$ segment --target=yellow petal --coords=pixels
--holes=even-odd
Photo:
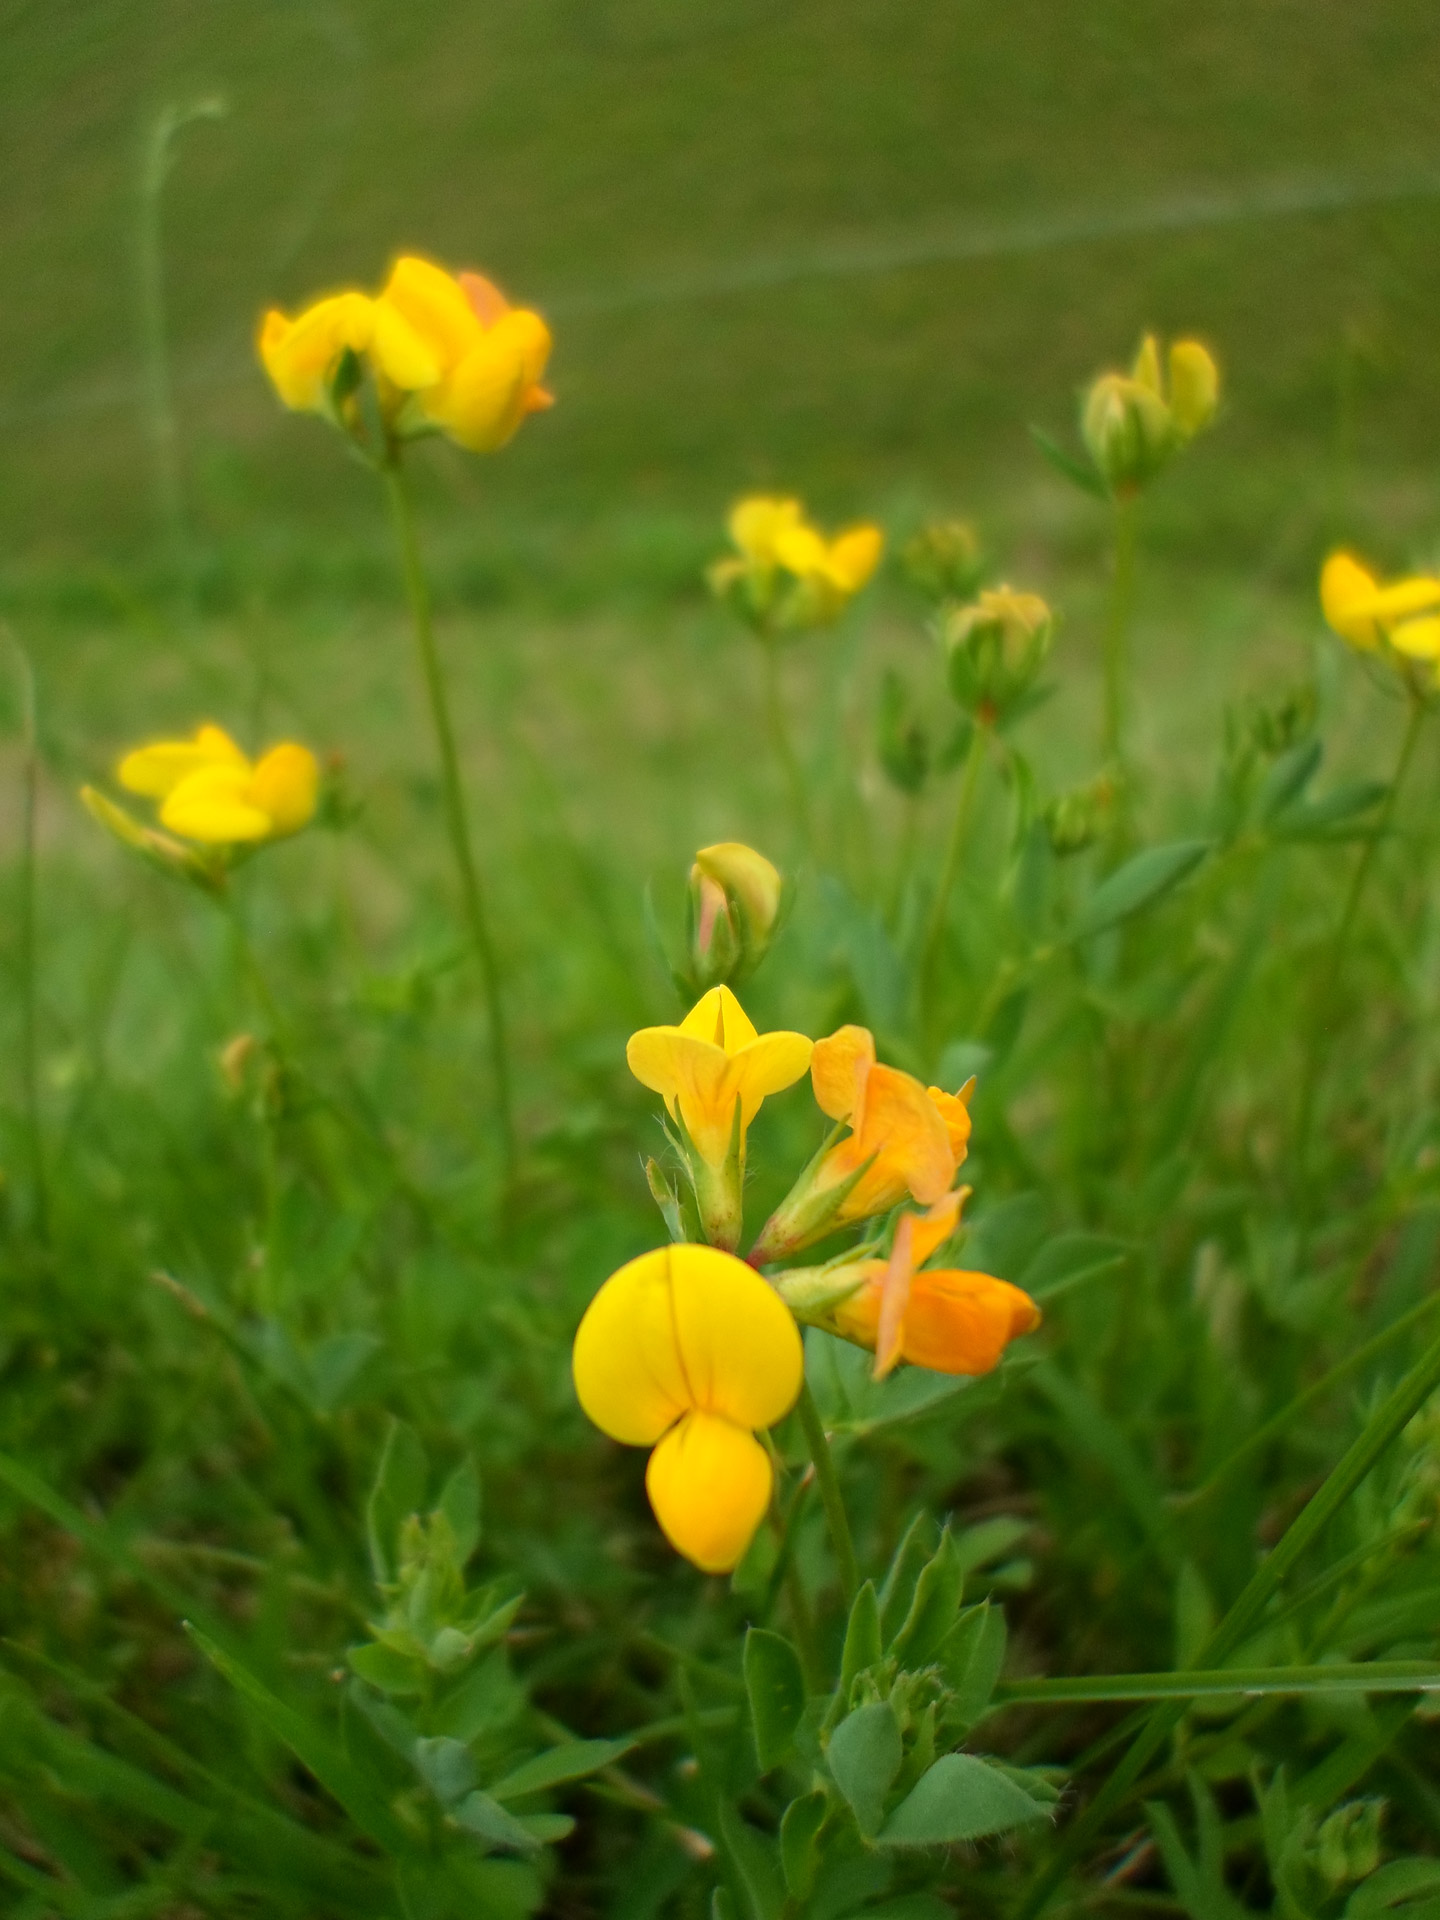
[[[390,304],[382,300],[374,305],[374,322],[369,354],[377,374],[394,388],[407,392],[430,388],[443,376],[445,364],[435,344],[427,340]]]
[[[954,1096],[933,1085],[927,1089],[928,1096],[938,1111],[945,1125],[957,1166],[966,1159],[972,1123],[967,1104],[976,1083],[973,1076]]]
[[[779,529],[772,540],[772,552],[776,562],[800,578],[825,573],[829,556],[825,540],[814,528],[803,523]]]
[[[1370,606],[1381,625],[1440,607],[1440,580],[1424,576],[1416,576],[1382,586],[1375,593]]]
[[[451,439],[473,452],[493,451],[507,443],[528,413],[544,406],[537,384],[548,358],[551,334],[542,319],[525,309],[512,309],[479,336],[476,343],[436,390],[423,396],[423,410]]]
[[[1411,658],[1430,660],[1440,659],[1440,615],[1404,621],[1387,635],[1391,645],[1399,652]]]
[[[784,1417],[798,1396],[803,1370],[802,1347],[794,1319],[772,1288],[747,1263],[714,1248],[688,1245],[662,1248],[628,1263],[606,1282],[587,1311],[575,1339],[573,1365],[577,1396],[590,1419],[611,1437],[632,1444],[649,1444],[687,1409],[715,1413],[748,1428],[765,1427]]]
[[[434,263],[416,256],[402,256],[395,262],[381,298],[382,303],[406,323],[413,336],[429,348],[435,369],[426,381],[396,383],[416,386],[429,384],[452,370],[477,343],[482,331],[480,319],[460,282]]]
[[[795,1032],[776,1030],[761,1036],[732,1056],[732,1071],[738,1082],[747,1126],[765,1097],[789,1088],[804,1076],[811,1063],[813,1043],[805,1036]]]
[[[269,750],[257,764],[251,777],[248,794],[248,800],[269,818],[273,835],[290,834],[298,831],[309,823],[316,811],[319,779],[319,765],[314,754],[306,747],[293,743],[283,743]]]
[[[1171,412],[1181,432],[1191,438],[1211,422],[1218,406],[1219,373],[1214,359],[1203,345],[1194,340],[1181,340],[1172,345],[1169,356]]]
[[[735,545],[749,560],[768,565],[775,564],[775,543],[778,536],[800,524],[803,509],[800,502],[792,498],[754,496],[742,500],[732,507],[727,528]]]
[[[768,859],[743,843],[727,842],[700,849],[695,856],[695,865],[702,874],[739,900],[754,934],[763,935],[770,931],[778,914],[782,891],[782,880],[778,871]]]
[[[295,410],[316,410],[324,405],[326,385],[342,352],[347,348],[361,353],[369,346],[374,324],[374,301],[356,291],[348,291],[316,302],[292,322],[274,310],[265,316],[259,339],[259,351],[266,369],[283,403]]]
[[[486,277],[471,271],[462,271],[455,277],[482,328],[489,328],[511,310],[509,301],[500,289]]]
[[[860,1026],[848,1025],[814,1044],[811,1060],[811,1074],[814,1093],[821,1110],[834,1120],[848,1120],[860,1104],[866,1079],[875,1062],[875,1048],[872,1033]]]
[[[863,588],[876,571],[883,553],[884,537],[880,529],[872,525],[862,525],[849,530],[837,537],[830,547],[828,558],[828,571],[835,584],[844,592],[853,594]]]
[[[1322,610],[1326,621],[1337,634],[1359,648],[1369,650],[1378,645],[1379,633],[1372,610],[1378,587],[1375,577],[1348,552],[1338,551],[1328,557],[1322,569],[1319,588]]]
[[[684,1034],[708,1041],[732,1054],[757,1039],[757,1032],[729,986],[721,985],[705,993],[687,1015],[678,1030]]]
[[[272,832],[271,819],[249,797],[251,775],[248,766],[208,765],[188,774],[171,792],[160,809],[161,824],[183,837],[209,844],[232,844],[265,840]]]
[[[685,1417],[655,1448],[647,1468],[646,1487],[656,1518],[674,1548],[705,1573],[729,1573],[743,1557],[768,1508],[773,1479],[769,1456],[749,1432],[725,1419],[696,1412]]]
[[[1132,368],[1131,377],[1137,383],[1147,388],[1157,396],[1161,396],[1161,384],[1158,345],[1154,334],[1147,334],[1142,341]]]
[[[218,727],[207,724],[198,729],[192,740],[181,742],[157,742],[133,751],[122,760],[117,771],[118,782],[129,791],[160,799],[165,798],[181,780],[200,768],[213,764],[247,767],[249,763],[237,745]]]
[[[862,1108],[855,1118],[855,1132],[827,1155],[823,1180],[828,1185],[870,1162],[837,1214],[837,1223],[857,1221],[892,1207],[908,1191],[912,1198],[928,1206],[939,1200],[950,1188],[957,1165],[944,1121],[923,1086],[909,1074],[878,1064],[867,1075]]]

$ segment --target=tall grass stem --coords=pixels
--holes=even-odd
[[[853,1599],[859,1585],[858,1565],[846,1511],[828,1440],[819,1412],[807,1381],[802,1387],[798,1405],[798,1411],[815,1470],[816,1478],[847,1603]]]
[[[976,719],[971,732],[943,863],[926,935],[922,957],[921,976],[925,978],[944,932],[952,893],[969,836],[981,769],[993,729],[990,723]]]
[[[447,828],[459,879],[465,916],[480,969],[487,1010],[497,1125],[507,1177],[514,1176],[517,1160],[509,1059],[500,970],[469,830],[467,811],[445,680],[435,641],[430,593],[421,560],[409,492],[397,461],[383,470],[404,575],[418,657],[427,694],[439,757]]]
[[[1134,597],[1137,528],[1135,500],[1116,500],[1113,518],[1113,569],[1104,640],[1104,715],[1103,754],[1105,761],[1123,769],[1126,763],[1131,671],[1131,631]]]
[[[808,855],[812,850],[812,828],[808,791],[803,769],[793,743],[785,710],[780,670],[780,644],[769,634],[761,634],[761,643],[765,660],[765,700],[767,725],[774,751],[783,773],[793,819],[802,852]]]
[[[20,692],[22,744],[20,821],[21,847],[17,925],[20,984],[20,1078],[31,1169],[36,1237],[43,1248],[50,1245],[50,1202],[39,1081],[38,930],[38,857],[37,840],[39,761],[36,686],[32,663],[24,648],[7,630],[6,635],[17,663]]]

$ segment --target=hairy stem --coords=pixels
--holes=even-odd
[[[428,698],[440,764],[446,821],[459,881],[466,920],[479,965],[488,1013],[491,1060],[498,1128],[507,1176],[513,1177],[517,1156],[501,977],[469,831],[467,811],[443,671],[435,643],[430,596],[420,557],[409,495],[399,463],[393,460],[383,471],[410,604],[415,643]]]

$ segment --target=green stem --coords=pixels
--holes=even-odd
[[[782,768],[792,813],[802,849],[807,855],[812,851],[812,831],[808,796],[804,774],[793,744],[786,716],[781,683],[779,642],[762,631],[760,638],[765,660],[765,699],[767,724],[773,748]]]
[[[39,1039],[37,923],[37,811],[39,763],[34,672],[28,656],[12,635],[7,635],[19,665],[22,721],[21,811],[21,853],[17,935],[19,950],[21,1013],[21,1082],[30,1154],[36,1236],[42,1248],[50,1243],[50,1206],[39,1087]]]
[[[514,1176],[517,1154],[500,971],[471,842],[459,764],[444,677],[434,637],[430,596],[420,557],[410,499],[397,459],[383,469],[410,604],[416,646],[427,693],[440,762],[446,821],[460,883],[465,914],[481,972],[489,1023],[491,1061],[499,1130],[507,1176]]]
[[[847,1515],[828,1441],[819,1412],[807,1381],[802,1387],[797,1407],[815,1470],[816,1481],[824,1508],[847,1604],[853,1599],[859,1585],[858,1567]]]
[[[1358,1436],[1253,1575],[1242,1593],[1194,1656],[1195,1670],[1218,1669],[1258,1626],[1272,1596],[1378,1462],[1381,1456],[1440,1384],[1440,1342],[1432,1343],[1370,1418]],[[1129,1792],[1188,1709],[1182,1699],[1154,1710],[1123,1760],[1067,1834],[1022,1901],[1013,1920],[1031,1920],[1045,1908],[1057,1886]]]
[[[1123,768],[1126,757],[1126,739],[1130,693],[1130,630],[1133,607],[1136,546],[1136,507],[1133,499],[1117,499],[1114,511],[1113,536],[1113,574],[1104,643],[1104,721],[1103,754],[1106,761]]]
[[[1365,891],[1381,844],[1387,835],[1417,746],[1427,707],[1422,697],[1411,692],[1409,716],[1394,771],[1379,814],[1355,868],[1318,991],[1302,1075],[1296,1130],[1295,1167],[1302,1190],[1305,1185],[1325,1030]]]
[[[926,974],[945,927],[950,899],[968,837],[981,767],[987,751],[992,729],[991,723],[977,719],[972,728],[943,864],[922,953],[922,977]]]

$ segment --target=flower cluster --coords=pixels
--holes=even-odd
[[[1427,668],[1426,680],[1431,687],[1440,683],[1440,578],[1420,574],[1384,584],[1348,551],[1336,551],[1325,561],[1320,580],[1320,600],[1326,621],[1335,632],[1361,653],[1384,655],[1407,679]]]
[[[877,1379],[902,1362],[949,1374],[982,1374],[996,1367],[1009,1341],[1039,1325],[1039,1309],[1019,1288],[985,1273],[928,1264],[956,1233],[967,1192],[955,1182],[969,1150],[971,1081],[952,1093],[878,1060],[873,1034],[853,1024],[815,1042],[797,1031],[758,1032],[728,985],[710,987],[679,1025],[645,1028],[631,1037],[626,1057],[637,1080],[662,1096],[686,1197],[679,1198],[652,1164],[651,1180],[677,1244],[632,1261],[603,1285],[583,1319],[573,1351],[577,1394],[594,1423],[617,1441],[653,1447],[646,1485],[660,1524],[676,1548],[706,1571],[728,1571],[741,1559],[770,1502],[772,1470],[754,1432],[784,1417],[803,1388],[798,1324],[817,1327],[874,1353]],[[795,1085],[808,1071],[817,1108],[834,1125],[741,1261],[747,1137],[762,1101]],[[779,894],[768,861],[732,843],[697,858],[702,881],[714,869],[729,875],[725,912],[745,880],[759,888],[751,910],[768,911]],[[856,1227],[865,1237],[820,1265],[792,1265],[805,1250]]]
[[[1219,404],[1219,373],[1214,359],[1203,345],[1191,339],[1174,342],[1168,352],[1168,384],[1162,372],[1159,347],[1154,335],[1145,336],[1129,374],[1112,371],[1100,375],[1083,396],[1080,431],[1095,466],[1108,489],[1119,498],[1131,496],[1156,476],[1196,435],[1211,424]]]
[[[861,524],[828,538],[806,520],[801,502],[792,498],[757,496],[741,500],[732,510],[728,528],[736,553],[716,561],[707,573],[711,587],[763,635],[799,631],[832,623],[873,576],[883,554],[884,536],[876,525]]]
[[[491,281],[469,271],[454,276],[421,257],[401,256],[378,297],[350,289],[314,302],[293,319],[274,309],[265,314],[257,341],[261,359],[281,400],[289,409],[323,414],[379,459],[389,459],[396,443],[430,433],[442,433],[470,452],[487,452],[505,445],[529,413],[548,407],[552,399],[541,383],[551,347],[551,333],[537,313],[512,307]],[[381,430],[381,446],[370,445],[364,407],[364,376],[368,371]]]

